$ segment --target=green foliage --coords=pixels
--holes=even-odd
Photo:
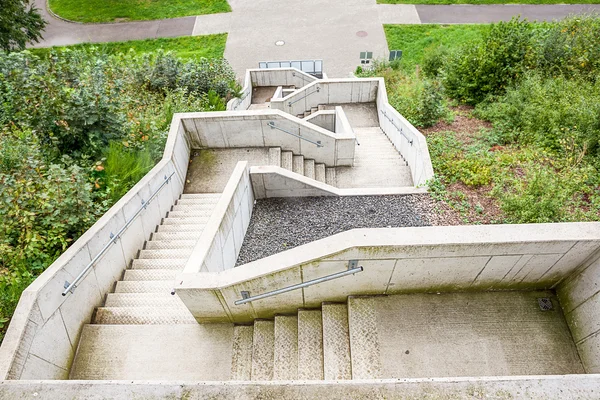
[[[42,38],[41,34],[46,24],[39,12],[35,7],[31,5],[29,0],[3,0],[0,4],[0,50],[9,51],[25,49],[27,43],[32,42],[37,42]]]
[[[491,29],[484,35],[481,43],[475,43],[467,45],[450,57],[442,70],[444,85],[449,96],[469,104],[477,104],[490,94],[502,94],[506,88],[520,78],[532,63],[534,58],[533,31],[531,23],[524,20],[514,18],[509,22],[502,22],[492,25]]]
[[[450,52],[447,47],[443,46],[440,46],[427,50],[423,58],[422,65],[422,69],[423,73],[426,77],[433,78],[437,78],[439,75],[449,56]]]
[[[227,12],[232,11],[226,0],[173,0],[169,1],[163,0],[146,1],[132,0],[49,0],[49,6],[52,11],[61,17],[70,20],[80,22],[117,22],[139,20],[150,20],[209,14]]]

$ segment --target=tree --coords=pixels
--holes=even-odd
[[[37,42],[42,38],[41,34],[46,24],[39,12],[37,8],[30,4],[28,0],[0,0],[0,49],[7,51],[18,50],[23,50],[28,42]]]

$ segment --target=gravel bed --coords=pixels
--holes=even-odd
[[[330,236],[350,229],[361,228],[425,226],[446,224],[437,221],[434,203],[428,194],[418,195],[330,197],[278,198],[259,200],[255,204],[250,223],[236,265],[240,265],[275,254],[288,249]]]

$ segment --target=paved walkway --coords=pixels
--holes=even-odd
[[[549,20],[558,19],[573,13],[600,11],[600,5],[392,5],[376,4],[375,0],[307,0],[303,2],[292,0],[230,0],[232,13],[216,14],[153,21],[107,24],[86,24],[70,23],[51,16],[46,10],[46,0],[36,0],[36,5],[49,23],[42,42],[35,47],[75,44],[85,42],[101,42],[222,33],[229,32],[225,55],[240,78],[247,68],[257,67],[259,61],[299,59],[323,59],[325,70],[329,77],[345,77],[352,73],[359,63],[359,52],[372,51],[375,58],[386,58],[388,49],[382,24],[459,23],[485,23],[507,20],[517,15],[534,20]],[[283,46],[275,45],[279,41],[285,42]]]

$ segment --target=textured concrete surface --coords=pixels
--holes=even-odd
[[[302,380],[320,380],[324,379],[323,362],[323,337],[322,314],[321,310],[299,310],[298,315],[298,378]]]
[[[274,330],[274,349],[273,380],[298,380],[298,320],[297,316],[276,316]]]
[[[364,300],[369,302],[376,316],[377,332],[383,378],[467,376],[579,374],[584,372],[558,301],[552,292],[481,292],[482,293],[420,294],[369,298]],[[537,298],[551,297],[554,308],[549,311],[540,311]],[[354,329],[354,323],[362,323],[364,318],[351,319],[350,331]],[[350,306],[361,304],[361,299],[356,299]]]
[[[156,325],[152,326],[92,325],[85,325],[74,363],[71,369],[70,379],[111,380],[221,380],[231,375],[233,324],[196,325]]]
[[[232,363],[231,380],[251,380],[252,362],[253,326],[242,326],[234,326],[232,353]]]
[[[349,399],[458,400],[477,400],[484,399],[505,400],[512,399],[535,400],[564,399],[597,400],[600,389],[600,375],[568,375],[562,376],[509,377],[486,378],[420,379],[330,382],[311,381],[281,382],[199,382],[195,381],[179,382],[160,381],[156,382],[96,381],[0,381],[0,398],[19,400],[29,399],[52,400],[59,398],[84,398],[89,400],[134,398],[151,400],[162,399],[183,399],[187,398],[223,400],[236,399],[318,399],[345,400]]]
[[[229,149],[218,149],[196,150],[192,151],[190,162],[186,179],[186,184],[183,193],[221,192],[223,191],[238,161],[248,161],[249,166],[258,165],[268,165],[269,161],[269,148],[231,148]]]
[[[341,380],[352,379],[352,369],[350,353],[350,346],[347,305],[343,304],[331,303],[333,304],[323,304],[322,308],[323,328],[323,348],[324,374],[325,380]]]
[[[252,380],[261,381],[273,380],[274,346],[274,321],[268,320],[258,320],[254,322],[253,341],[252,366]]]

